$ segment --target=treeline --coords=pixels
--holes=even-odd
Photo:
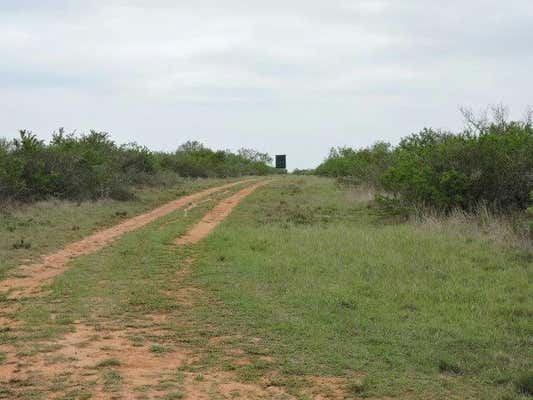
[[[402,139],[397,147],[384,143],[378,143],[371,147],[360,149],[342,148],[332,149],[328,157],[314,172],[319,175],[336,177],[347,183],[370,185],[390,194],[404,203],[419,204],[445,210],[457,208],[472,210],[482,204],[495,210],[524,209],[530,204],[530,194],[533,190],[533,127],[530,112],[523,121],[507,121],[505,108],[495,107],[492,118],[476,117],[469,111],[462,110],[467,122],[464,131],[455,133],[432,129],[427,129]]]
[[[187,142],[171,153],[151,151],[145,147],[134,144],[117,145],[110,137],[108,133],[93,131],[83,135],[66,134],[60,129],[47,144],[29,131],[20,131],[20,137],[12,140],[0,139],[0,201],[10,199],[28,201],[46,198],[52,196],[67,199],[82,200],[108,197],[123,200],[131,198],[133,185],[163,182],[163,176],[198,177],[233,177],[247,175],[262,175],[275,173],[276,169],[270,166],[271,159],[268,154],[249,149],[242,149],[235,153],[228,151],[214,151],[197,142]]]

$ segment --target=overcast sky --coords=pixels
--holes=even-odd
[[[0,136],[12,137],[23,127],[47,139],[57,127],[81,131],[92,129],[108,131],[118,143],[134,141],[158,150],[172,150],[186,140],[195,139],[217,149],[251,147],[274,154],[287,152],[289,169],[312,167],[324,159],[330,147],[339,145],[366,146],[377,140],[395,141],[426,126],[455,129],[463,126],[458,107],[462,105],[477,109],[499,102],[506,103],[517,117],[533,102],[533,0],[398,0],[384,1],[298,0],[80,0],[0,0]]]

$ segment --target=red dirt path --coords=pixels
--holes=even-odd
[[[194,226],[190,229],[182,236],[176,239],[175,243],[179,245],[186,245],[196,243],[210,234],[232,211],[242,200],[258,188],[272,181],[262,181],[241,190],[235,194],[223,200],[210,211]]]

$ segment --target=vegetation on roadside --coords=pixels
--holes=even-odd
[[[346,378],[348,390],[356,397],[388,396],[398,398],[523,399],[530,389],[533,355],[531,351],[533,295],[531,285],[533,259],[530,252],[510,248],[475,230],[462,230],[432,229],[409,223],[389,223],[370,211],[365,194],[340,189],[331,179],[295,177],[271,184],[249,198],[200,247],[201,257],[194,271],[195,279],[205,285],[221,303],[202,305],[192,311],[220,336],[233,335],[233,345],[246,347],[250,353],[272,355],[276,361],[269,367],[254,364],[244,371],[248,376],[265,376],[273,369],[279,374],[276,381],[290,386],[295,377],[337,375]],[[249,338],[262,338],[256,344]]]
[[[378,143],[371,147],[362,149],[340,148],[331,150],[330,155],[314,172],[319,175],[340,178],[341,183],[364,184],[388,192],[398,203],[430,207],[447,212],[457,208],[472,211],[483,205],[495,211],[507,211],[511,209],[525,209],[529,203],[529,194],[533,189],[533,126],[530,112],[522,121],[507,121],[505,108],[501,106],[493,108],[493,118],[475,117],[471,112],[463,110],[467,124],[463,131],[455,133],[428,128],[401,140],[398,146],[394,147],[384,143]]]
[[[214,151],[197,142],[188,142],[182,145],[173,153],[155,152],[134,143],[119,145],[114,142],[107,133],[92,131],[85,135],[65,134],[63,130],[53,134],[51,141],[46,143],[30,132],[22,130],[19,138],[11,140],[0,139],[0,202],[10,199],[28,201],[53,197],[76,200],[110,198],[120,200],[131,200],[133,186],[141,184],[156,185],[168,182],[175,182],[177,177],[233,177],[247,175],[262,175],[275,173],[276,169],[270,166],[271,159],[268,154],[249,149],[242,149],[235,153],[228,151]]]

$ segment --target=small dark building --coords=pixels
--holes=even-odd
[[[286,169],[286,155],[277,155],[275,156],[276,168],[279,169]]]

